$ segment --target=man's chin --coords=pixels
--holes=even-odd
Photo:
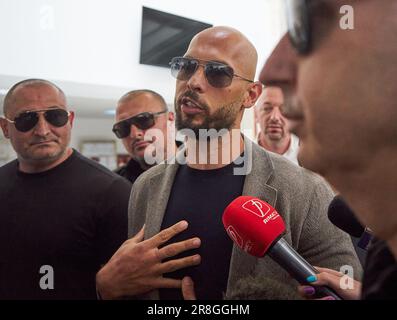
[[[275,132],[266,132],[265,136],[267,136],[269,140],[276,141],[282,140],[284,138],[284,134],[281,132],[277,132],[277,131]]]
[[[39,161],[50,161],[55,160],[62,156],[63,152],[63,151],[57,148],[41,148],[39,149],[29,153],[28,157],[32,160]]]

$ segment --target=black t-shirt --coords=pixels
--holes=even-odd
[[[115,170],[114,172],[119,175],[123,177],[129,181],[133,184],[135,181],[145,170],[142,169],[138,162],[133,159],[130,159],[128,163],[125,165]]]
[[[114,172],[119,175],[123,177],[129,181],[133,184],[140,175],[145,171],[140,165],[137,161],[131,158],[127,164],[115,170]],[[183,143],[179,141],[175,141],[177,148],[181,147]]]
[[[0,299],[96,299],[95,276],[101,265],[105,264],[127,237],[127,213],[131,184],[100,165],[86,158],[75,151],[68,159],[58,166],[48,171],[36,174],[26,174],[18,170],[18,161],[14,161],[0,168]],[[41,289],[50,287],[53,282],[53,290]]]
[[[178,256],[182,257],[198,253],[201,257],[201,264],[197,266],[183,269],[163,276],[180,279],[187,275],[191,276],[195,284],[196,295],[198,299],[222,299],[226,290],[233,242],[228,236],[223,226],[222,215],[229,203],[242,194],[245,176],[232,174],[236,164],[233,163],[222,168],[214,170],[197,170],[184,165],[180,166],[176,175],[161,228],[166,228],[182,220],[189,221],[188,229],[172,239],[172,243],[198,236],[201,240],[201,247],[196,250],[191,250]],[[160,299],[182,299],[181,289],[160,289]]]
[[[362,294],[362,299],[365,300],[397,300],[397,262],[384,241],[376,239],[373,239],[367,255],[364,271]]]

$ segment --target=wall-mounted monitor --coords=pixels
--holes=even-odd
[[[169,63],[172,57],[181,56],[185,53],[192,38],[199,32],[213,26],[210,24],[206,23],[175,15],[145,7],[143,7],[142,20],[141,42],[140,63],[150,65],[165,67],[169,67]]]

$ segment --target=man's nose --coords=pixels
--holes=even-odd
[[[50,127],[43,114],[42,113],[38,115],[39,119],[38,122],[34,128],[34,134],[40,136],[45,136],[49,134],[51,132]]]
[[[270,115],[270,120],[274,122],[280,122],[281,120],[282,115],[281,114],[280,109],[278,107],[274,107],[272,110],[271,114]]]
[[[209,85],[206,79],[205,75],[205,71],[203,66],[199,65],[194,73],[187,82],[187,86],[193,91],[195,91],[199,93],[203,92],[206,85]]]
[[[266,62],[261,72],[260,77],[260,81],[266,86],[281,86],[286,84],[290,85],[294,83],[296,79],[296,75],[298,58],[296,51],[292,46],[287,33],[281,39]]]

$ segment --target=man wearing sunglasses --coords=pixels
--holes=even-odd
[[[42,79],[29,79],[15,84],[8,92],[4,100],[4,117],[0,118],[1,127],[5,137],[9,139],[17,155],[17,159],[0,168],[0,299],[96,299],[95,274],[127,237],[127,207],[131,187],[130,183],[96,163],[87,159],[69,146],[74,113],[67,110],[67,103],[65,95],[62,90],[52,83]]]
[[[163,97],[159,94],[150,90],[136,90],[126,93],[118,102],[116,113],[116,122],[112,129],[116,137],[122,140],[124,146],[131,158],[128,164],[116,170],[116,173],[127,179],[132,183],[145,171],[154,165],[168,158],[168,155],[174,155],[176,150],[174,120],[174,116],[173,112],[168,111],[167,105]],[[145,154],[157,162],[148,163],[145,159]]]
[[[397,161],[397,111],[396,107],[397,93],[395,86],[397,75],[397,43],[395,37],[397,33],[397,4],[395,0],[346,0],[291,0],[286,1],[289,32],[280,41],[261,72],[261,81],[266,85],[280,85],[288,94],[290,103],[286,104],[283,113],[293,124],[292,129],[301,139],[299,158],[303,166],[320,173],[338,189],[349,205],[356,213],[361,223],[371,229],[380,240],[374,240],[368,252],[364,273],[362,294],[357,290],[343,290],[338,286],[340,275],[325,269],[314,284],[324,284],[332,286],[346,298],[379,299],[396,299],[397,259],[397,206],[395,198],[397,187],[397,176],[395,168]],[[354,14],[354,30],[341,29],[342,9],[347,5]],[[314,288],[301,288],[301,292],[314,292]]]
[[[97,275],[98,288],[105,298],[114,298],[131,294],[153,299],[178,299],[182,298],[219,299],[240,296],[253,299],[257,298],[258,286],[268,293],[261,298],[274,299],[298,298],[294,281],[268,258],[258,259],[249,256],[235,246],[225,231],[222,222],[223,211],[234,199],[243,194],[261,198],[276,207],[288,224],[287,239],[299,252],[313,264],[320,263],[338,268],[345,263],[359,267],[350,239],[327,220],[326,211],[332,196],[329,186],[319,177],[293,164],[279,155],[270,154],[241,135],[240,126],[245,109],[254,105],[262,90],[262,85],[254,81],[257,61],[256,49],[245,36],[235,29],[224,27],[214,27],[202,31],[193,38],[185,55],[171,60],[171,74],[177,78],[176,85],[175,104],[177,129],[184,129],[187,134],[186,148],[177,153],[175,164],[161,164],[152,168],[140,176],[133,186],[129,211],[130,235],[135,235],[127,245],[119,249],[110,261]],[[163,232],[180,220],[186,220],[178,235]],[[186,245],[181,245],[181,241],[189,241],[191,250],[186,251]],[[242,171],[240,160],[249,164]],[[165,241],[170,249],[165,251],[161,245]],[[161,235],[163,242],[150,240]],[[165,271],[165,267],[172,267],[174,272]],[[214,154],[218,156],[216,162],[212,161]],[[188,262],[195,267],[186,268]],[[209,154],[197,161],[209,150]],[[203,131],[212,133],[202,136]],[[221,136],[211,135],[217,131]]]

